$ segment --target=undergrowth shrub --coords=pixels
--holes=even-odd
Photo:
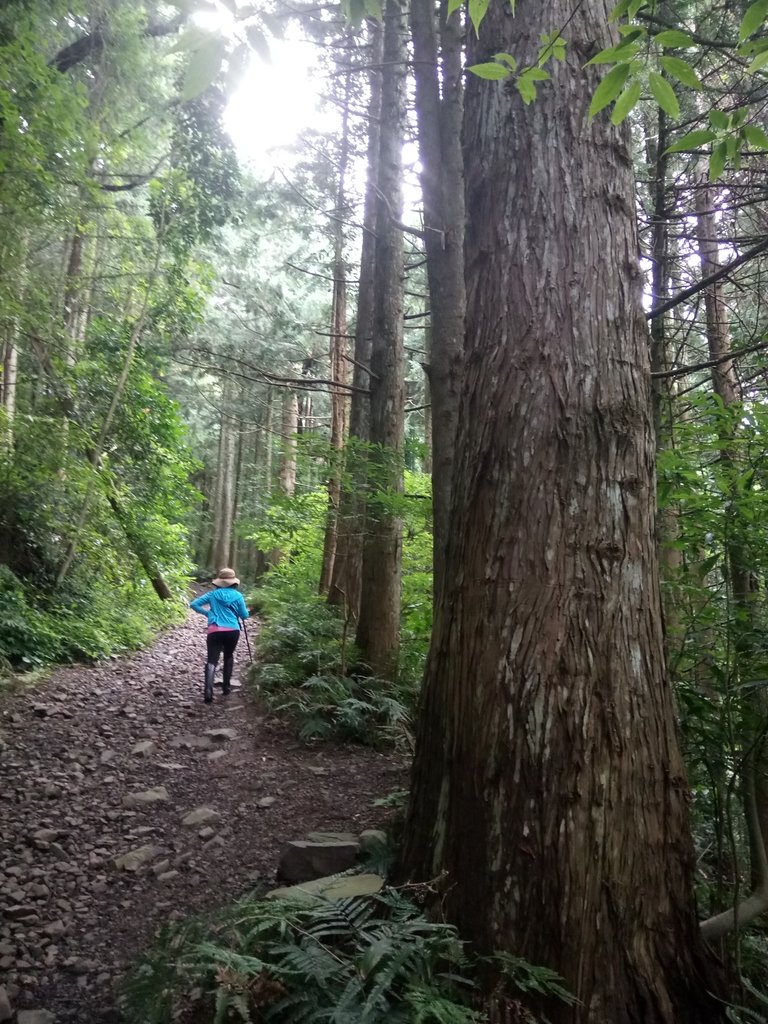
[[[404,541],[400,671],[395,682],[369,676],[354,646],[354,626],[317,594],[328,494],[317,491],[275,501],[266,512],[264,525],[250,536],[262,549],[281,550],[283,559],[265,577],[254,601],[265,621],[258,641],[259,657],[254,679],[271,707],[296,719],[300,736],[307,740],[334,739],[376,745],[411,745],[411,716],[415,707],[431,631],[432,602],[431,593],[431,508],[428,477],[408,472],[405,497],[395,495],[404,523]]]
[[[124,991],[125,1010],[135,1024],[220,1024],[225,1021],[284,1024],[480,1024],[489,1018],[473,1006],[477,998],[471,974],[474,969],[453,926],[428,921],[418,907],[393,889],[380,894],[312,904],[249,897],[227,910],[167,928],[128,976]],[[518,994],[537,993],[572,1000],[555,974],[509,957],[500,965],[505,982]],[[535,1023],[535,1018],[520,1005],[519,1021]]]

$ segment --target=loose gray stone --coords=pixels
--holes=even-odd
[[[219,727],[206,730],[204,734],[215,741],[225,742],[234,740],[238,735],[235,729]]]
[[[193,827],[218,822],[221,817],[219,813],[210,807],[202,806],[191,811],[182,818],[182,824],[188,827]]]
[[[210,761],[217,761],[222,758],[226,756],[226,752],[223,748],[207,753],[207,759]]]
[[[292,883],[299,883],[340,873],[355,866],[359,845],[356,839],[351,840],[329,838],[324,841],[292,841],[284,844],[281,850],[277,872],[278,879]]]
[[[153,860],[163,852],[161,847],[150,845],[146,845],[128,852],[114,859],[115,866],[119,869],[131,872],[137,872],[139,868]]]
[[[0,1022],[10,1021],[13,1016],[13,1011],[8,993],[5,986],[0,986]]]
[[[260,808],[267,808],[273,805],[276,801],[275,797],[268,796],[260,799],[256,802],[256,806]]]
[[[383,830],[377,829],[368,829],[362,831],[359,836],[359,841],[361,852],[370,854],[379,851],[387,846],[387,835]]]
[[[123,805],[130,808],[148,805],[160,802],[165,802],[169,800],[169,794],[167,790],[164,786],[158,786],[142,792],[130,793],[123,798]]]
[[[213,740],[210,736],[202,735],[204,736],[185,735],[171,740],[171,746],[175,748],[198,749],[210,749],[215,745]]]
[[[138,743],[133,747],[132,752],[133,756],[149,757],[155,754],[158,748],[153,740],[145,740]]]
[[[55,1015],[51,1012],[45,1009],[36,1009],[34,1010],[25,1010],[19,1011],[17,1018],[18,1024],[55,1024]]]

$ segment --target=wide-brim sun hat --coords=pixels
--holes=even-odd
[[[240,582],[233,569],[226,567],[220,570],[217,578],[213,579],[212,583],[216,586],[221,587],[234,586],[238,586]]]

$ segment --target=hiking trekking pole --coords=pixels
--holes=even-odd
[[[249,639],[247,629],[246,629],[244,620],[240,619],[241,624],[243,632],[245,637],[248,654],[250,663],[253,664],[253,659]]]

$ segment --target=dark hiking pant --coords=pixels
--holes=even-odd
[[[220,657],[223,653],[223,686],[225,690],[229,688],[234,666],[234,652],[240,637],[240,630],[225,630],[207,634],[207,659],[208,665],[213,667],[214,672]]]

